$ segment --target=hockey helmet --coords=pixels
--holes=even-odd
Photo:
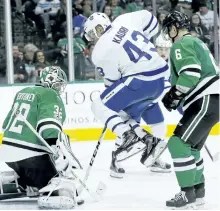
[[[97,13],[93,13],[87,20],[84,25],[84,30],[85,34],[84,34],[87,40],[90,41],[97,41],[101,36],[106,29],[111,23],[111,22],[108,16],[104,13],[95,12]]]
[[[170,36],[169,32],[172,26],[175,26],[177,30],[185,28],[185,29],[190,30],[190,21],[187,15],[178,11],[173,11],[173,12],[167,15],[163,21],[162,28],[163,35],[169,34],[168,35]],[[173,38],[175,37],[170,37]]]
[[[170,40],[168,36],[165,40],[164,37],[160,34],[156,39],[155,43],[156,47],[169,48],[171,48],[172,44],[171,40]]]
[[[40,82],[42,86],[53,89],[60,94],[65,90],[67,82],[67,77],[64,71],[58,66],[48,66],[41,70],[40,75]]]

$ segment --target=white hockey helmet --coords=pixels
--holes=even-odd
[[[90,16],[87,20],[84,25],[84,30],[86,39],[89,41],[97,41],[101,36],[105,30],[111,23],[111,22],[108,16],[104,13],[101,13],[97,12],[90,15]]]
[[[156,39],[155,43],[156,47],[171,48],[172,44],[171,40],[169,39],[164,39],[164,37],[160,34]]]

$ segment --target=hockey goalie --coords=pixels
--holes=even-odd
[[[68,136],[62,133],[62,126],[66,116],[65,108],[60,95],[65,90],[67,78],[65,74],[61,68],[56,66],[50,66],[42,70],[40,76],[40,84],[34,87],[28,87],[21,90],[16,94],[12,107],[7,116],[3,124],[4,134],[2,144],[0,148],[0,160],[6,163],[13,171],[0,173],[0,190],[1,192],[0,199],[12,198],[19,195],[34,196],[39,196],[38,201],[39,208],[51,208],[62,209],[74,208],[78,204],[84,201],[77,201],[76,179],[72,170],[81,168],[80,164],[72,152],[71,149]],[[29,128],[32,127],[39,136],[38,136]],[[39,138],[40,135],[46,142],[42,142]],[[18,112],[22,116],[23,120],[19,117]],[[30,122],[30,126],[24,122]],[[51,153],[50,147],[54,153]]]

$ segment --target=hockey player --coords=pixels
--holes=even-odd
[[[172,87],[169,92],[165,95],[162,101],[165,107],[170,111],[177,108],[181,103],[183,106],[184,114],[176,128],[173,135],[168,142],[168,148],[172,157],[177,180],[181,190],[174,198],[166,202],[166,206],[170,208],[178,208],[183,209],[185,208],[194,209],[196,205],[203,204],[205,193],[205,184],[203,171],[204,167],[203,160],[200,154],[200,151],[206,140],[212,127],[219,121],[219,70],[214,59],[207,46],[201,40],[190,35],[189,30],[190,22],[187,16],[181,12],[174,11],[166,17],[163,23],[163,32],[169,35],[173,42],[170,55],[171,65],[171,81]]]
[[[124,110],[125,111],[120,113],[124,121],[126,121],[129,119],[128,112],[137,123],[140,123],[141,117],[140,115],[142,114],[142,118],[146,124],[150,126],[152,131],[152,134],[157,137],[163,140],[165,139],[166,133],[166,126],[164,121],[164,117],[159,104],[157,103],[153,103],[149,105],[146,103],[147,104],[142,106],[143,111],[138,111],[137,109],[135,113],[129,111],[129,107]],[[164,60],[168,62],[169,52],[170,54],[170,49],[172,44],[170,40],[165,40],[162,35],[159,35],[156,39],[155,45],[158,53]],[[167,173],[171,172],[171,165],[168,164],[164,162],[160,159],[159,159],[149,168],[153,172]],[[170,88],[169,76],[169,74],[165,79],[164,95]],[[139,151],[142,147],[140,146],[141,144],[137,145],[134,145],[132,149],[133,150],[129,150],[129,154],[134,154]],[[115,146],[116,150],[122,143],[120,137],[116,138]],[[125,171],[120,164],[121,171]],[[128,156],[126,152],[125,151],[124,155]],[[139,135],[139,131],[137,131],[137,135]],[[121,159],[123,158],[121,155]],[[125,113],[126,110],[127,113]],[[111,175],[114,176],[114,174]]]
[[[88,18],[84,26],[85,36],[88,41],[92,41],[96,43],[93,51],[92,58],[93,62],[103,77],[106,90],[99,96],[101,97],[92,103],[92,110],[95,116],[100,120],[119,137],[122,139],[122,145],[116,151],[112,153],[113,158],[111,165],[111,170],[118,174],[123,173],[117,165],[116,155],[125,150],[140,140],[145,143],[147,147],[141,159],[144,163],[154,149],[156,145],[160,148],[161,141],[140,128],[137,123],[132,129],[130,126],[130,120],[132,121],[132,112],[138,110],[142,105],[147,106],[153,102],[157,102],[163,91],[164,87],[164,78],[168,73],[168,66],[164,60],[158,55],[154,46],[149,40],[158,30],[158,21],[148,10],[136,11],[138,12],[128,13],[120,16],[111,23],[108,17],[102,13],[94,13]],[[131,118],[127,123],[120,117],[119,112],[127,109],[130,108],[128,114]],[[140,131],[139,136],[135,133],[138,129]]]
[[[73,161],[66,158],[71,157],[68,140],[67,136],[62,133],[62,126],[66,116],[64,105],[60,95],[65,89],[67,80],[66,75],[60,67],[51,66],[41,70],[40,81],[40,86],[28,87],[21,90],[16,94],[12,107],[3,124],[4,134],[2,144],[0,148],[0,159],[15,171],[9,174],[0,173],[1,194],[10,193],[26,192],[31,187],[38,190],[43,188],[41,192],[45,192],[45,187],[48,192],[52,191],[51,186],[47,187],[49,180],[57,190],[45,201],[41,196],[39,199],[39,206],[47,208],[65,208],[74,207],[76,199],[73,197],[75,189],[73,180],[69,180],[65,177],[58,177],[59,183],[55,184],[53,178],[58,175],[58,171],[66,172],[68,167]],[[47,146],[39,140],[22,118],[27,120],[31,125],[57,153],[56,157],[51,156],[51,152]],[[17,185],[12,189],[14,182],[15,181]],[[18,113],[24,117],[19,117]],[[61,193],[60,189],[64,190]],[[70,194],[65,195],[65,192]],[[67,188],[69,183],[69,188]]]

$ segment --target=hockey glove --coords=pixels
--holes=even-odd
[[[176,86],[173,86],[165,95],[162,100],[162,102],[168,111],[176,110],[179,105],[180,105],[181,101],[181,100],[187,95],[181,92],[176,89]]]

